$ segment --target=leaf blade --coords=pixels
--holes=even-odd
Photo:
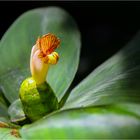
[[[10,117],[11,122],[15,122],[22,121],[26,119],[25,114],[22,107],[22,103],[21,103],[20,99],[18,99],[12,103],[9,107],[8,109],[8,113]]]
[[[68,108],[83,107],[97,105],[110,104],[120,102],[136,102],[140,103],[140,73],[140,55],[139,57],[140,51],[140,33],[138,33],[134,39],[123,49],[100,66],[96,69],[85,79],[76,87],[71,92],[69,97],[64,106],[64,109]]]
[[[3,94],[0,89],[0,118],[4,118],[3,117],[8,119],[8,112],[7,114],[8,107],[6,101],[4,99]]]
[[[21,140],[21,138],[15,137],[14,134],[12,134],[13,129],[7,128],[0,128],[0,139],[3,140]]]
[[[21,136],[26,139],[32,139],[36,138],[43,139],[74,139],[87,138],[91,139],[96,138],[140,138],[139,132],[140,124],[140,116],[139,114],[135,115],[128,110],[129,111],[122,110],[120,106],[119,107],[115,106],[100,106],[102,107],[71,109],[72,110],[67,110],[53,114],[31,125],[24,126],[20,131]]]
[[[0,48],[1,48],[0,63],[3,67],[0,70],[0,82],[4,93],[10,102],[12,102],[18,98],[18,93],[19,87],[22,81],[28,76],[30,76],[29,67],[29,60],[31,48],[34,44],[37,37],[47,33],[51,32],[57,35],[61,40],[61,47],[57,50],[60,55],[60,60],[56,66],[50,68],[47,79],[48,82],[51,86],[59,100],[60,101],[63,96],[70,85],[72,81],[77,70],[79,60],[80,48],[80,34],[76,24],[72,17],[65,11],[60,8],[54,7],[50,7],[48,8],[42,8],[29,11],[19,17],[13,24],[9,29],[4,36],[1,41]],[[7,55],[7,49],[9,53],[10,51],[10,56]],[[72,58],[76,61],[72,61],[71,57]]]

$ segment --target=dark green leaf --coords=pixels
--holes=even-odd
[[[0,117],[7,117],[8,115],[7,111],[7,107],[3,104],[0,102]]]
[[[74,89],[72,91],[64,107],[65,108],[71,108],[87,106],[99,105],[124,102],[126,101],[129,102],[136,102],[140,103],[140,33],[138,33],[136,37],[123,49],[114,56],[108,60],[96,69],[85,79]]]
[[[134,138],[140,138],[140,132],[139,134],[140,126],[140,114],[139,116],[140,111],[138,110],[137,110],[139,113],[134,113],[126,109],[126,110],[122,107],[121,106],[123,105],[119,105],[119,107],[114,105],[115,106],[104,106],[93,108],[87,108],[75,109],[64,111],[57,113],[55,113],[34,123],[31,125],[27,125],[22,128],[21,127],[20,133],[23,138],[30,139],[64,139],[62,138],[69,139],[80,139],[87,138],[91,139],[96,138]]]
[[[0,67],[1,65],[0,72],[0,84],[7,99],[11,102],[15,101],[18,97],[19,87],[22,81],[26,78],[30,76],[29,67],[29,61],[30,53],[32,46],[36,43],[36,39],[41,36],[50,32],[56,34],[60,38],[61,42],[60,48],[56,51],[60,54],[60,59],[57,65],[50,67],[49,73],[47,79],[53,90],[54,90],[59,101],[63,96],[71,83],[77,70],[79,60],[80,46],[80,35],[76,25],[72,17],[68,13],[61,9],[56,7],[50,7],[46,8],[43,8],[32,10],[23,14],[15,21],[2,38],[0,46]]]
[[[7,109],[8,109],[6,101],[4,99],[3,94],[0,89],[0,119],[1,117],[4,118],[2,117],[8,118],[8,116]]]

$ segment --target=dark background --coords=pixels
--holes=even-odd
[[[28,10],[39,7],[54,6],[59,6],[63,8],[69,12],[73,16],[77,23],[81,32],[82,40],[82,46],[80,62],[79,68],[75,79],[72,86],[74,86],[85,77],[94,69],[103,62],[110,57],[131,40],[132,38],[140,28],[140,20],[139,22],[140,14],[140,2],[102,2],[88,1],[90,2],[82,1],[76,1],[78,2],[72,1],[40,1],[42,2],[36,1],[17,1],[7,2],[1,1],[0,4],[0,38],[8,28],[19,15]]]

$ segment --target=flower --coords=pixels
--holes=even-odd
[[[45,82],[48,70],[50,64],[56,64],[58,62],[59,56],[57,52],[54,52],[55,49],[58,48],[58,47],[60,43],[60,39],[59,39],[53,34],[49,33],[45,35],[44,35],[40,38],[37,39],[36,44],[32,47],[30,59],[30,68],[32,76],[36,82],[37,85],[41,84]]]

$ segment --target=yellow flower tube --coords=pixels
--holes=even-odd
[[[38,38],[38,39],[36,43],[33,47],[31,52],[30,63],[30,67],[32,76],[35,80],[37,84],[39,84],[43,83],[46,79],[47,71],[48,73],[49,64],[56,64],[58,60],[59,56],[56,52],[53,51],[59,46],[60,42],[60,40],[54,35],[49,33],[49,34],[42,36],[44,37]]]
[[[53,34],[49,33],[37,39],[36,44],[32,47],[30,59],[30,69],[32,77],[25,79],[21,85],[20,90],[20,97],[23,107],[25,113],[27,117],[28,118],[32,121],[34,121],[42,117],[46,114],[58,108],[58,102],[56,97],[53,91],[46,81],[48,70],[51,64],[55,64],[58,62],[59,56],[57,52],[54,52],[55,49],[59,46],[60,42],[60,40]]]

